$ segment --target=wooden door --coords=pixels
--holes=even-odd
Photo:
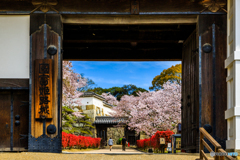
[[[2,91],[4,92],[0,92],[0,128],[1,132],[0,133],[0,151],[10,151],[10,134],[11,124],[10,120],[11,112],[11,93],[8,91]]]
[[[196,35],[196,31],[194,31],[183,44],[183,50],[182,71],[182,108],[182,135],[181,133],[182,139],[182,148],[190,152],[196,152],[197,147],[196,144],[196,139],[198,132],[197,127],[198,129],[198,103],[199,103],[198,99],[199,95],[198,82],[198,72],[199,74],[198,65],[198,57],[197,48]]]
[[[133,135],[129,135],[128,137],[128,141],[130,144],[131,145],[136,145],[136,137]]]
[[[29,105],[28,101],[29,97],[28,91],[15,91],[13,94],[13,151],[23,151],[27,149],[28,145],[28,139],[27,134],[28,136],[29,110]]]
[[[27,91],[21,90],[23,91],[0,91],[0,111],[1,109],[0,116],[0,131],[1,129],[0,136],[0,151],[24,151],[27,149],[28,145],[28,139],[27,134],[28,136],[29,112],[29,107],[28,100],[29,94],[27,89]]]

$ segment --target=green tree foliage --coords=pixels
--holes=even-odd
[[[87,90],[94,89],[92,88],[96,86],[96,85],[94,81],[92,79],[84,77],[84,74],[83,73],[79,74],[81,75],[81,78],[86,80],[87,82],[86,81],[86,86],[85,86],[81,88],[76,89],[81,92],[86,92]]]
[[[63,107],[62,108],[62,117],[63,125],[62,127],[64,132],[66,133],[70,133],[72,134],[85,136],[88,135],[92,135],[91,129],[95,128],[91,125],[93,123],[90,121],[90,117],[86,114],[82,114],[83,117],[78,117],[72,114],[73,112],[74,114],[74,110],[73,110],[66,106],[65,106]],[[81,124],[83,125],[80,125]]]
[[[160,74],[155,77],[154,78],[152,82],[152,86],[148,88],[151,90],[155,90],[156,91],[160,89],[162,89],[163,84],[168,81],[172,82],[170,83],[177,82],[177,84],[181,84],[181,80],[182,66],[181,64],[178,64],[162,71]]]
[[[135,85],[130,84],[128,85],[124,85],[123,87],[119,87],[105,88],[97,87],[92,89],[88,89],[87,92],[93,92],[100,95],[103,93],[108,93],[110,92],[113,96],[117,98],[117,100],[120,100],[123,95],[132,95],[137,96],[137,94],[139,91],[143,92],[147,91],[146,89],[135,86]]]
[[[92,131],[90,130],[96,128],[92,126],[92,122],[90,121],[90,117],[86,114],[82,114],[85,116],[83,117],[77,122],[80,123],[84,126],[80,127],[80,132],[81,130],[80,135],[84,136],[85,135],[93,135]]]

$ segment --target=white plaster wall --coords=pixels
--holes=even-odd
[[[108,114],[110,117],[111,115],[109,114],[115,112],[112,110],[112,108],[105,107],[104,111],[105,109],[104,114]]]
[[[99,107],[102,112],[102,108],[104,111],[104,115],[106,114],[110,115],[108,114],[114,111],[111,110],[113,109],[103,106],[103,101],[100,100],[96,98],[93,98],[93,102],[95,106]]]
[[[93,98],[93,103],[94,105],[99,107],[103,107],[103,103],[102,100],[96,99],[98,98]]]
[[[104,106],[102,107],[104,110],[104,114],[106,114],[110,115],[111,112],[113,112],[111,108],[105,107]]]
[[[80,97],[82,105],[93,105],[93,98],[91,97],[82,97],[81,99]]]
[[[29,36],[30,32],[30,16],[28,15],[0,15],[0,78],[29,78],[29,60],[30,40]]]
[[[240,150],[240,97],[240,61],[240,9],[239,11],[240,5],[240,0],[228,0],[228,13],[227,20],[228,24],[227,51],[227,58],[225,61],[225,68],[227,68],[228,72],[228,77],[226,78],[227,86],[227,90],[228,96],[227,101],[227,109],[225,112],[225,119],[227,119],[227,135],[228,135],[226,143],[226,149],[229,149]]]
[[[81,100],[82,105],[95,105],[95,106],[100,108],[101,112],[103,108],[104,111],[104,115],[107,114],[109,115],[112,111],[113,113],[112,109],[107,107],[103,106],[103,101],[93,97],[83,97],[78,99],[82,99]],[[74,106],[79,106],[76,104],[74,104]]]

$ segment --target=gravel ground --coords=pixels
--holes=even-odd
[[[33,153],[29,152],[15,153],[0,152],[0,160],[194,160],[198,158],[199,158],[199,154],[173,154],[175,155],[169,154],[147,155],[146,154],[142,155],[114,155],[94,154],[65,154],[41,153]]]
[[[196,155],[172,155],[168,154],[154,155],[114,155],[94,154],[63,154],[43,153],[33,153],[29,152],[15,153],[6,153],[2,152],[4,153],[0,153],[0,160],[194,160],[199,157],[195,154]]]

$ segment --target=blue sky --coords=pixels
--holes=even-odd
[[[87,77],[91,79],[96,83],[96,87],[108,88],[115,87],[113,86],[121,87],[124,85],[133,84],[137,86],[138,87],[144,88],[148,90],[154,77],[160,74],[163,70],[168,68],[172,66],[173,65],[182,63],[179,61],[155,61],[151,62],[147,61],[143,62],[127,62],[122,61],[118,62],[112,61],[72,61],[73,65],[73,69],[78,73],[83,73],[85,78],[86,77]]]

